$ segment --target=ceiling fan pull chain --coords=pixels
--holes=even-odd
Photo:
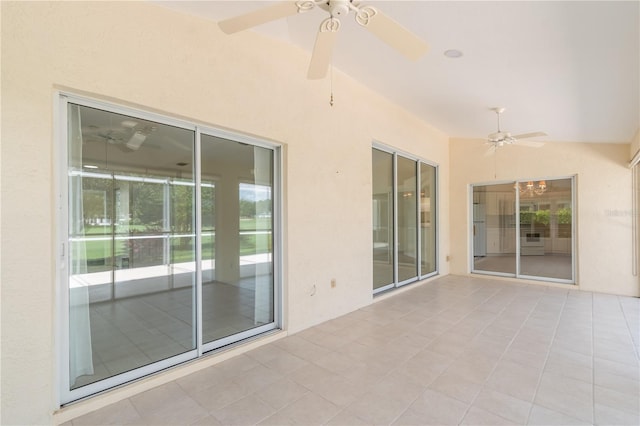
[[[330,70],[330,106],[333,107],[334,105],[333,86],[333,64],[331,61]]]

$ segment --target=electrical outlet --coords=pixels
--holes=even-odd
[[[332,279],[331,280],[331,288],[335,288],[336,286],[336,279],[334,278]]]

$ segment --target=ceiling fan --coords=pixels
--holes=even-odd
[[[331,59],[333,49],[341,24],[339,19],[347,16],[350,12],[354,12],[356,22],[368,30],[374,35],[410,59],[415,61],[428,50],[428,45],[414,34],[392,19],[383,14],[375,7],[360,4],[360,0],[301,0],[297,1],[283,1],[270,6],[219,22],[220,29],[227,34],[235,33],[261,24],[308,11],[318,7],[328,12],[330,16],[322,21],[318,31],[307,76],[310,79],[321,79],[326,75]]]
[[[496,107],[490,109],[495,112],[497,117],[497,132],[489,134],[486,142],[491,145],[490,152],[502,146],[517,143],[520,145],[532,147],[540,147],[545,144],[541,142],[521,141],[521,139],[536,137],[547,136],[546,132],[535,132],[516,135],[512,135],[509,132],[501,131],[500,126],[500,116],[506,109],[502,107]]]
[[[137,151],[152,133],[156,131],[156,126],[149,124],[141,124],[132,120],[123,120],[120,126],[106,127],[102,127],[95,125],[89,125],[82,128],[83,137],[88,138],[89,141],[100,141],[115,145],[122,150],[130,152]]]

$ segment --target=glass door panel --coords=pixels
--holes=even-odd
[[[69,200],[69,389],[73,390],[195,349],[195,291],[194,194],[193,165],[195,132],[138,118],[73,104],[68,105]]]
[[[416,161],[398,155],[397,160],[397,232],[398,283],[400,283],[417,277],[418,273],[418,266],[417,259],[418,255],[417,238],[417,190]]]
[[[394,280],[394,261],[393,248],[394,244],[393,227],[393,155],[373,148],[373,195],[372,199],[373,207],[373,290],[393,284]]]
[[[212,342],[274,322],[273,209],[273,150],[223,139],[203,134],[201,138],[202,170],[202,263],[203,276],[202,288],[203,343]]]
[[[435,201],[436,168],[424,163],[420,163],[420,179],[421,183],[420,194],[420,219],[421,241],[421,266],[420,275],[423,276],[432,273],[436,271],[436,229],[435,220],[436,216]]]
[[[572,179],[555,179],[557,180],[519,182],[518,186],[520,194],[520,274],[526,276],[541,277],[565,280],[573,280],[572,247]]]
[[[485,185],[473,186],[473,267],[474,271],[484,271],[502,274],[516,274],[516,219],[515,212],[516,196],[513,183],[509,184]]]

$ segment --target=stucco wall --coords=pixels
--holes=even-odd
[[[640,296],[640,291],[632,269],[632,217],[631,213],[632,197],[632,184],[631,171],[628,167],[629,144],[555,143],[548,143],[539,149],[514,145],[500,148],[492,155],[484,156],[488,148],[484,141],[454,139],[450,145],[451,174],[450,195],[451,245],[452,249],[451,272],[455,274],[465,274],[469,272],[469,184],[512,180],[576,176],[577,206],[577,283],[580,289],[585,290],[635,296]]]
[[[448,203],[449,149],[446,135],[338,72],[334,72],[335,107],[329,107],[329,81],[308,81],[305,77],[310,55],[294,47],[247,32],[225,37],[213,22],[171,12],[155,5],[130,2],[2,2],[2,264],[2,424],[50,424],[56,403],[55,365],[57,336],[56,327],[56,196],[55,179],[61,171],[55,159],[60,141],[55,138],[54,98],[57,90],[61,89],[193,120],[278,141],[284,145],[284,246],[285,314],[289,330],[296,331],[371,303],[371,144],[374,139],[440,164],[440,272],[448,273]],[[330,279],[336,278],[337,288],[330,288]],[[318,290],[311,296],[312,285]]]

